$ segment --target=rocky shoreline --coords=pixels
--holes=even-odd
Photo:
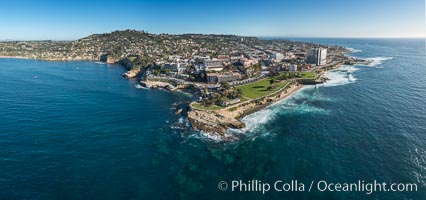
[[[193,128],[206,132],[219,134],[220,136],[224,136],[225,132],[230,128],[236,129],[240,129],[245,127],[245,124],[239,120],[234,118],[222,115],[216,112],[211,112],[199,110],[193,110],[189,112],[188,113],[188,118]]]
[[[224,137],[226,133],[229,129],[241,129],[246,127],[245,123],[241,121],[242,118],[248,115],[258,111],[276,102],[284,99],[301,89],[303,85],[296,82],[292,82],[289,86],[282,89],[270,95],[256,99],[246,101],[227,107],[217,110],[211,111],[198,109],[192,106],[188,114],[188,118],[191,124],[194,129],[199,130],[206,132],[217,134],[221,137]]]
[[[144,80],[146,81],[140,81],[140,83],[143,87],[150,88],[162,88],[166,89],[170,91],[174,91],[178,89],[177,88],[171,84],[166,82],[156,81]]]
[[[326,82],[328,79],[323,76],[325,72],[322,72],[317,78],[309,80],[293,80],[288,87],[284,87],[280,90],[272,94],[256,99],[254,99],[238,103],[234,105],[217,110],[201,110],[190,105],[191,109],[188,113],[188,119],[194,129],[209,133],[215,134],[221,137],[225,137],[229,129],[241,129],[247,126],[240,120],[246,116],[259,111],[269,106],[290,96],[300,90],[306,85],[318,84]],[[351,65],[359,63],[368,63],[368,60],[358,59],[352,59],[350,63],[340,63],[329,67],[325,70],[333,70],[338,68],[343,64],[347,64]]]
[[[331,70],[339,67],[343,64],[347,65],[351,65],[359,63],[368,63],[369,61],[365,59],[361,59],[353,57],[346,56],[344,60],[336,64],[332,64],[323,68],[323,70],[315,79],[294,79],[288,84],[276,92],[256,99],[251,99],[229,106],[214,110],[205,110],[197,108],[191,105],[196,102],[194,101],[189,104],[189,109],[185,114],[193,129],[215,134],[221,137],[225,136],[229,129],[242,129],[247,126],[240,120],[245,116],[252,114],[270,105],[287,97],[301,89],[305,85],[323,83],[327,79],[323,77],[324,71]],[[117,59],[113,59],[111,56],[103,59],[104,62],[109,63],[116,63],[121,65],[127,69],[127,71],[121,75],[128,79],[137,79],[141,86],[148,88],[162,88],[170,91],[174,91],[185,88],[171,83],[160,80],[152,80],[146,79],[140,80],[144,75],[144,70],[135,67],[135,64],[127,58]],[[40,60],[56,61],[80,61],[84,60],[91,61],[96,61],[89,59],[69,59],[71,60],[49,59],[44,58]],[[33,58],[18,56],[0,56],[0,58],[39,59],[41,58]]]
[[[286,87],[272,94],[256,99],[254,99],[238,103],[234,105],[217,110],[202,110],[194,107],[189,104],[190,110],[185,114],[194,129],[208,133],[214,134],[220,137],[225,137],[226,133],[231,129],[242,129],[246,127],[245,123],[240,120],[246,116],[261,110],[270,105],[287,97],[301,89],[304,85],[321,83],[326,81],[321,73],[317,79],[306,82],[301,80],[292,82],[289,87]],[[161,88],[170,91],[176,91],[178,88],[167,82],[151,80],[140,80],[139,82],[141,86],[148,88]],[[128,79],[134,79],[141,76],[141,69],[130,69],[131,62],[117,62],[129,70],[121,75]],[[353,64],[361,61],[354,58],[343,64]],[[32,58],[3,56],[0,58],[9,58],[30,59]],[[330,67],[329,70],[338,68],[341,64]],[[112,63],[110,59],[108,63]]]

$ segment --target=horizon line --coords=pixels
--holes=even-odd
[[[159,35],[163,34],[174,35],[197,34],[204,35],[230,35],[244,37],[255,37],[259,39],[266,38],[278,38],[276,39],[283,38],[315,38],[322,39],[320,38],[329,39],[426,39],[426,34],[421,36],[420,35],[410,36],[326,36],[304,35],[299,35],[301,36],[295,35],[248,35],[228,33],[197,33],[193,32],[183,33],[155,33],[149,32],[145,30],[127,29],[123,29],[121,30],[115,30],[108,32],[98,33],[94,33],[84,36],[78,38],[68,39],[34,39],[0,39],[1,42],[5,42],[10,41],[10,42],[17,41],[75,41],[96,34],[106,34],[111,33],[117,31],[125,31],[132,30],[152,34]]]

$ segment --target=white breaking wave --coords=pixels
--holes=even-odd
[[[235,137],[233,134],[229,133],[226,132],[223,136],[218,135],[220,134],[206,132],[202,131],[200,131],[199,134],[194,134],[191,136],[197,138],[202,139],[206,139],[210,141],[216,142],[229,141],[233,141],[238,140],[238,137]]]
[[[296,97],[296,96],[301,94],[303,90],[307,89],[306,85],[305,87],[283,99],[274,103],[266,108],[263,109],[259,111],[246,116],[240,120],[246,124],[246,127],[242,129],[238,130],[232,130],[235,132],[243,133],[249,130],[253,130],[258,128],[269,121],[275,118],[278,113],[285,107],[289,107],[298,106],[294,103],[289,101],[291,99]]]
[[[262,136],[270,135],[267,130],[262,130],[263,125],[277,117],[279,113],[294,114],[316,113],[321,114],[328,114],[330,111],[311,105],[310,102],[315,101],[332,101],[332,99],[319,95],[311,94],[310,92],[306,93],[302,92],[305,90],[314,90],[316,86],[305,86],[300,90],[286,98],[271,105],[259,111],[244,117],[242,120],[246,125],[246,127],[242,129],[230,129],[233,134],[237,133],[242,134],[259,129],[263,131]],[[354,65],[343,65],[339,68],[334,70],[327,71],[325,75],[329,80],[325,83],[317,87],[328,87],[344,85],[356,82],[358,80],[353,73],[361,69]],[[387,60],[393,59],[393,57],[376,57],[374,58],[367,58],[372,62],[368,66],[376,66],[381,64]],[[202,133],[201,135],[206,138],[216,141],[223,141],[224,137],[219,137],[214,134]],[[230,138],[237,139],[231,135],[224,136]],[[353,48],[352,52],[361,52]]]
[[[342,65],[341,67],[335,70],[328,71],[325,73],[325,77],[329,79],[326,83],[323,84],[323,86],[327,87],[344,85],[348,84],[353,83],[357,80],[353,73],[354,72],[358,71],[359,69],[354,66],[346,65]]]
[[[136,83],[135,88],[140,89],[147,89],[149,88],[139,85],[141,84],[137,84]]]
[[[373,66],[381,65],[383,62],[384,61],[393,59],[393,57],[375,57],[373,58],[367,58],[367,61],[368,59],[371,63],[367,65],[366,66],[374,67]]]
[[[243,133],[247,131],[252,130],[259,128],[259,127],[272,119],[276,116],[277,110],[277,109],[270,108],[266,108],[264,109],[259,111],[251,114],[247,116],[245,116],[242,120],[246,125],[246,127],[242,129],[238,130],[233,130],[233,131],[241,133]]]
[[[233,129],[230,131],[238,133],[244,133],[260,128],[269,121],[275,119],[279,113],[298,114],[312,113],[312,112],[321,114],[328,114],[328,111],[311,105],[307,102],[312,101],[323,100],[328,101],[332,99],[325,97],[312,97],[313,94],[309,93],[307,94],[302,91],[307,90],[311,90],[315,88],[308,86],[303,87],[303,88],[287,98],[277,102],[266,108],[252,114],[245,116],[242,120],[246,125],[246,127],[239,130]],[[268,131],[263,131],[262,136],[269,135]],[[307,101],[302,103],[297,101]]]
[[[291,99],[302,92],[304,90],[308,88],[306,86],[301,89],[281,100],[276,102],[265,108],[261,110],[246,116],[240,120],[246,124],[246,127],[242,129],[237,130],[239,129],[233,130],[235,129],[231,130],[235,132],[243,133],[249,130],[253,130],[256,129],[262,125],[269,121],[275,117],[277,113],[279,113],[281,109],[278,109],[286,106],[284,105],[289,102],[289,99]]]
[[[355,53],[362,52],[362,50],[352,48],[348,47],[345,48],[348,49],[350,51],[352,52],[350,53]]]

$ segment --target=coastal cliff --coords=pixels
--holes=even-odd
[[[301,88],[301,84],[318,84],[327,80],[322,75],[325,71],[333,69],[342,64],[355,64],[361,60],[344,55],[350,51],[344,47],[323,45],[285,40],[263,40],[258,38],[231,35],[191,34],[174,35],[162,34],[151,34],[143,31],[125,30],[102,34],[96,34],[74,41],[22,41],[0,42],[0,56],[49,60],[89,60],[120,64],[127,70],[121,75],[128,79],[137,79],[140,85],[150,88],[165,89],[171,91],[192,88],[195,98],[188,113],[188,118],[195,129],[217,133],[223,136],[229,128],[241,129],[246,126],[240,119],[286,97]],[[320,47],[327,50],[330,54],[326,56],[327,65],[317,66],[307,59],[304,53]],[[269,50],[271,46],[277,46],[273,53]],[[289,59],[284,59],[284,51]]]
[[[140,84],[145,87],[150,88],[162,88],[166,89],[170,91],[175,91],[177,88],[171,84],[167,82],[156,81],[146,80],[144,81],[140,81]]]
[[[195,110],[188,112],[188,118],[190,121],[193,128],[207,132],[216,133],[220,135],[220,136],[224,136],[225,133],[228,128],[240,129],[245,127],[244,123],[234,118],[221,115],[215,112],[211,112],[198,110]]]
[[[122,74],[122,76],[128,79],[132,79],[137,77],[139,75],[140,71],[139,69],[132,69]]]
[[[192,107],[191,106],[192,110],[188,114],[188,118],[190,121],[193,128],[206,132],[219,134],[220,136],[224,136],[226,132],[229,128],[236,129],[241,129],[246,127],[245,123],[241,121],[243,117],[258,111],[268,106],[289,96],[303,87],[304,86],[295,82],[294,83],[270,95],[264,97],[243,102],[224,108],[218,110],[210,111],[206,110],[202,110]]]

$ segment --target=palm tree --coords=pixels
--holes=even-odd
[[[236,94],[238,98],[242,96],[243,92],[241,88],[236,88]]]
[[[274,84],[275,80],[274,79],[270,79],[269,82],[271,86]]]
[[[228,82],[224,81],[223,81],[220,83],[222,87],[226,90],[227,90],[231,88],[231,86]]]

